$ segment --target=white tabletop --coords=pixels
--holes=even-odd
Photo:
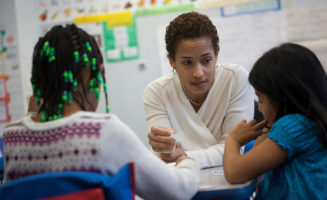
[[[226,189],[230,189],[241,188],[249,185],[253,181],[249,181],[245,183],[241,184],[229,184],[225,178],[224,176],[223,167],[221,166],[217,167],[209,168],[205,169],[201,169],[200,174],[200,187],[199,191],[219,190]]]

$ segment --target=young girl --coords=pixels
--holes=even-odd
[[[320,62],[313,52],[306,48],[295,44],[288,43],[272,49],[263,55],[255,64],[249,76],[249,81],[254,88],[259,99],[259,111],[264,114],[265,120],[258,123],[254,120],[248,122],[242,121],[235,126],[227,137],[224,156],[223,157],[225,177],[231,183],[241,183],[252,179],[264,173],[263,177],[260,183],[256,199],[327,199],[327,77]],[[260,135],[261,144],[259,140],[254,148],[244,155],[240,155],[240,147]],[[273,125],[267,135],[261,130],[267,124]],[[261,140],[266,135],[265,139]]]
[[[129,162],[134,162],[135,169],[136,193],[144,199],[189,199],[197,192],[199,181],[199,169],[194,161],[184,156],[179,157],[177,167],[168,166],[148,150],[137,137],[135,133],[114,115],[110,114],[101,114],[95,113],[99,98],[100,86],[103,85],[107,105],[106,81],[104,75],[103,58],[93,37],[74,25],[67,25],[66,27],[58,26],[53,27],[44,37],[40,38],[35,47],[33,57],[32,86],[38,109],[37,113],[28,115],[22,119],[7,126],[4,132],[5,181],[9,181],[33,174],[60,171],[90,171],[113,175],[124,165]]]

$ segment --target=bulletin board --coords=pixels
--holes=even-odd
[[[104,52],[106,59],[107,62],[122,61],[132,59],[137,59],[139,56],[137,33],[135,21],[135,18],[133,18],[133,24],[130,26],[123,26],[112,28],[108,28],[107,22],[103,22],[103,31],[104,45],[105,47]]]

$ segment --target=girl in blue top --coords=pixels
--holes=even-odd
[[[254,88],[259,100],[258,109],[267,119],[258,123],[254,120],[248,122],[242,121],[235,126],[227,136],[223,161],[225,176],[230,183],[241,183],[253,179],[259,175],[264,174],[260,183],[256,199],[327,199],[327,76],[320,62],[313,52],[306,48],[296,44],[286,43],[267,52],[256,62],[249,76],[249,81]],[[245,154],[240,155],[240,147],[253,139],[257,139],[253,149]],[[267,124],[271,126],[270,130],[264,128]]]

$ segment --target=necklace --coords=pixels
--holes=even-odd
[[[200,106],[203,104],[203,100],[202,102],[196,102],[192,100],[186,92],[184,87],[185,86],[181,85],[184,93],[186,97],[192,105],[196,106]]]

